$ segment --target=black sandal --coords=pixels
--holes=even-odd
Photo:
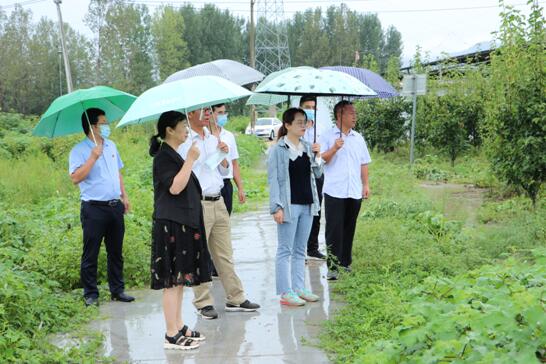
[[[199,332],[197,331],[192,331],[190,335],[187,335],[189,329],[187,325],[184,325],[182,329],[178,332],[185,336],[183,337],[189,338],[195,341],[202,341],[206,339],[206,337]]]
[[[185,350],[189,350],[198,348],[200,346],[198,342],[189,338],[184,336],[182,332],[179,331],[174,337],[169,337],[166,333],[165,336],[164,349]]]

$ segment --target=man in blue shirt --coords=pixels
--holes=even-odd
[[[125,228],[123,215],[128,212],[130,207],[120,171],[123,165],[115,144],[109,139],[110,129],[103,110],[95,108],[89,108],[82,115],[81,119],[86,138],[78,144],[71,150],[69,158],[69,172],[72,182],[80,187],[81,208],[80,217],[83,230],[83,250],[80,275],[83,286],[85,305],[98,305],[99,292],[97,288],[97,264],[100,246],[104,238],[107,254],[107,269],[109,286],[112,300],[131,302],[135,298],[124,294],[122,246]]]

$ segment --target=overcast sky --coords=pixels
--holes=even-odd
[[[444,52],[454,52],[464,50],[479,42],[492,40],[491,33],[499,28],[499,15],[498,1],[494,0],[348,0],[342,1],[320,0],[284,0],[285,17],[291,17],[296,11],[319,6],[325,9],[330,5],[338,5],[344,2],[351,9],[361,12],[370,12],[377,13],[384,28],[393,25],[401,32],[403,40],[403,57],[406,61],[414,54],[417,45],[421,46],[424,52],[429,52],[432,58]],[[91,36],[91,32],[85,25],[83,20],[86,14],[89,0],[63,0],[62,7],[64,21],[79,31]],[[17,3],[27,4],[23,6],[33,11],[35,21],[43,15],[56,20],[56,8],[52,0],[0,0],[0,6],[8,6]],[[239,16],[249,18],[249,0],[195,0],[190,2],[199,9],[203,4],[212,2],[221,8],[228,9]],[[152,13],[161,3],[177,5],[182,4],[182,0],[163,1],[159,0],[131,0],[141,3],[147,3]],[[513,4],[527,15],[529,7],[525,4],[527,0],[505,0],[505,4]],[[539,1],[543,8],[546,1]],[[9,12],[11,8],[4,9]]]

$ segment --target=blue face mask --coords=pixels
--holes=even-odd
[[[306,114],[308,120],[314,120],[315,116],[314,111],[313,109],[304,109],[304,111]]]
[[[104,138],[108,138],[110,136],[111,130],[109,125],[99,125],[100,131],[100,135]]]
[[[222,114],[217,116],[217,122],[218,126],[223,127],[227,124],[228,120],[228,115],[226,114]]]

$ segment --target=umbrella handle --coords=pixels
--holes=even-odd
[[[186,119],[188,123],[189,129],[189,135],[190,141],[193,141],[192,131],[192,127],[190,122],[188,114],[187,109],[184,109],[184,114],[186,115]]]
[[[316,102],[315,100],[314,115],[314,120],[313,124],[314,128],[314,143],[316,143],[317,124],[317,113]]]
[[[212,116],[210,117],[214,119],[214,123],[215,127],[218,132],[218,141],[221,142],[220,135],[216,118],[215,119],[214,114],[212,108],[213,107],[209,107],[211,115]],[[209,118],[209,127],[211,134],[213,134],[214,136],[212,129],[212,125]]]
[[[342,138],[343,119],[343,113],[344,107],[341,108],[340,123],[340,138]],[[341,101],[344,101],[343,95],[341,98]]]
[[[95,146],[98,146],[95,135],[93,130],[87,113],[87,109],[85,109],[83,103],[81,103],[82,107],[83,109],[84,107],[84,111],[89,128],[89,129],[91,132],[93,141],[94,141]]]

